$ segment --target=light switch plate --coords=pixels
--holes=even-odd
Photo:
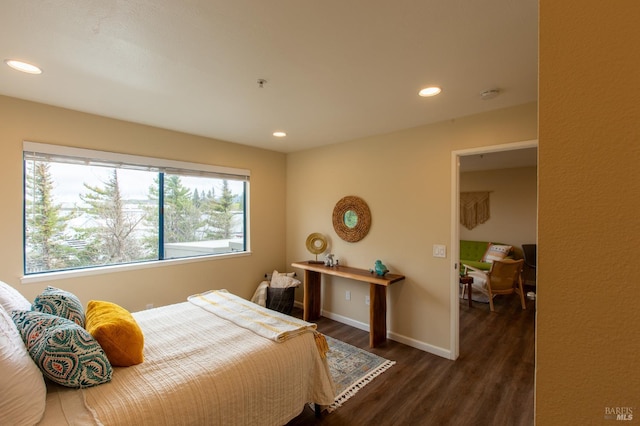
[[[433,247],[433,257],[446,258],[446,246],[444,245],[434,244]]]

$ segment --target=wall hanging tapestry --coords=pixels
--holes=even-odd
[[[486,222],[490,216],[490,191],[480,191],[476,192],[460,192],[460,223],[468,229],[470,230],[474,228],[478,225]]]

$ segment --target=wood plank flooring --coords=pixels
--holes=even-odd
[[[454,362],[390,340],[380,347],[372,349],[368,347],[369,337],[366,332],[323,317],[317,321],[318,331],[396,362],[394,366],[369,384],[334,412],[317,419],[311,409],[306,409],[287,425],[454,425],[458,426],[511,425],[534,425],[534,379],[535,301],[527,300],[527,310],[522,310],[517,296],[498,296],[495,300],[495,313],[490,313],[488,304],[476,303],[470,308],[465,300],[460,302],[460,357]],[[295,308],[293,315],[301,317],[302,310]]]

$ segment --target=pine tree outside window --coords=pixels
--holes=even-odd
[[[24,275],[104,266],[248,252],[247,234],[249,172],[244,170],[112,153],[24,142]]]

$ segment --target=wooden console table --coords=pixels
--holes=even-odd
[[[321,274],[331,275],[370,283],[370,347],[374,347],[386,341],[386,287],[391,284],[404,279],[403,275],[387,273],[382,277],[363,269],[344,266],[329,267],[322,264],[315,264],[304,261],[292,263],[292,266],[304,270],[304,294],[303,305],[304,309],[303,320],[308,321],[313,321],[319,318],[321,313]]]

